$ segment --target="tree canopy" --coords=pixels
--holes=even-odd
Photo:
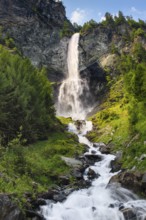
[[[12,54],[1,46],[0,49],[0,135],[2,143],[6,143],[13,139],[21,129],[22,137],[27,139],[29,141],[33,141],[39,139],[43,139],[47,137],[48,131],[52,128],[55,121],[54,107],[53,107],[51,86],[45,74],[45,69],[38,70],[38,69],[32,66],[29,60],[25,58],[25,59],[16,54]]]

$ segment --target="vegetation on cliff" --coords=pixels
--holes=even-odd
[[[105,100],[100,107],[101,110],[95,115],[91,117],[95,128],[89,135],[89,136],[94,142],[103,141],[111,147],[113,151],[121,150],[123,153],[122,163],[124,168],[133,168],[138,169],[144,172],[146,165],[144,158],[145,152],[146,123],[145,109],[146,101],[146,51],[142,45],[142,44],[138,42],[134,42],[132,48],[131,53],[127,54],[122,53],[117,55],[116,70],[119,73],[113,78],[107,72],[107,77],[109,88],[109,92]]]
[[[8,193],[21,205],[27,203],[28,194],[33,199],[41,192],[45,192],[51,187],[61,183],[61,176],[66,175],[68,176],[68,182],[72,182],[73,178],[71,174],[71,168],[69,168],[61,158],[61,156],[74,157],[82,153],[83,149],[83,145],[79,145],[75,136],[65,131],[65,123],[64,119],[59,120],[55,116],[55,112],[53,104],[51,84],[47,79],[45,69],[38,69],[33,66],[28,59],[22,57],[16,51],[14,46],[10,47],[4,40],[0,46],[0,129],[0,193]]]
[[[1,45],[0,52],[0,103],[1,101],[0,110],[0,132],[1,140],[2,144],[6,144],[11,140],[16,137],[18,131],[21,129],[21,133],[23,138],[27,140],[28,142],[47,138],[49,130],[55,129],[55,123],[57,123],[57,119],[55,117],[55,113],[53,105],[51,89],[50,83],[45,75],[45,69],[39,70],[33,67],[28,59],[22,59],[19,55],[11,53],[5,49]]]

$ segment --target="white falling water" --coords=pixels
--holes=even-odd
[[[71,38],[69,43],[68,50],[68,59],[67,57],[68,73],[67,78],[63,81],[60,87],[58,100],[57,109],[57,115],[67,117],[71,117],[75,120],[80,119],[85,119],[86,115],[89,110],[90,109],[85,108],[82,101],[83,97],[84,95],[85,97],[84,91],[90,90],[89,89],[86,80],[81,80],[78,68],[79,64],[79,54],[78,50],[79,40],[80,36],[79,33],[75,33]]]
[[[78,190],[71,193],[65,201],[61,203],[60,202],[54,203],[48,203],[48,205],[42,206],[40,208],[40,212],[46,220],[125,220],[121,207],[132,210],[135,216],[126,218],[126,220],[146,220],[146,200],[139,200],[137,196],[130,191],[123,188],[117,185],[112,185],[111,187],[107,187],[109,181],[112,176],[117,173],[111,173],[110,163],[116,157],[112,155],[107,155],[101,154],[98,147],[94,147],[93,143],[90,142],[85,136],[88,131],[92,130],[92,123],[86,121],[80,129],[80,132],[74,124],[69,124],[69,131],[74,133],[78,135],[79,142],[89,146],[89,150],[86,154],[94,154],[98,155],[103,159],[99,162],[97,162],[92,166],[89,167],[96,172],[95,173],[100,175],[97,179],[92,180],[92,186],[87,189]],[[58,115],[62,115],[66,117],[71,117],[74,119],[82,119],[86,117],[87,110],[85,110],[81,100],[84,90],[88,86],[80,78],[78,70],[78,50],[79,34],[74,34],[71,39],[69,44],[68,53],[68,76],[66,80],[64,80],[60,88],[57,111]],[[87,168],[84,176],[85,180],[88,179],[87,174],[89,168]]]

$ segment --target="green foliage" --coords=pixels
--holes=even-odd
[[[70,25],[69,21],[64,21],[63,27],[60,33],[60,38],[67,37],[71,37],[73,33],[73,29],[71,27],[71,23]]]
[[[22,139],[21,130],[15,139],[10,142],[8,148],[2,148],[0,156],[1,163],[0,164],[0,174],[1,172],[0,181],[0,193],[7,193],[12,195],[18,203],[21,201],[21,205],[26,203],[25,197],[26,198],[25,194],[28,193],[33,197],[37,196],[40,192],[44,192],[56,184],[60,184],[60,176],[64,175],[71,176],[71,168],[69,168],[61,158],[61,156],[74,157],[75,155],[79,155],[83,152],[84,148],[83,146],[79,144],[72,134],[68,133],[56,132],[51,134],[48,140],[38,142],[35,144],[27,146],[23,146],[21,143],[25,140]]]
[[[110,13],[106,12],[105,14],[105,18],[102,22],[102,24],[103,26],[107,26],[114,27],[114,21],[113,17]]]
[[[97,22],[95,22],[92,18],[91,20],[85,23],[84,24],[80,32],[82,33],[80,34],[85,34],[89,32],[95,28],[97,27]]]
[[[20,56],[12,54],[6,50],[1,46],[0,49],[0,103],[1,101],[0,110],[0,134],[2,141],[4,144],[15,138],[21,126],[23,130],[21,130],[23,138],[25,138],[29,141],[34,141],[38,139],[42,139],[47,138],[49,130],[52,130],[57,120],[55,119],[54,110],[52,99],[51,86],[45,75],[45,69],[39,70],[33,67],[28,59],[22,59]]]
[[[119,11],[118,14],[119,15],[114,17],[115,25],[121,25],[125,23],[126,23],[126,19],[121,11]]]
[[[80,32],[82,28],[82,26],[77,24],[78,23],[73,23],[73,25],[75,32]]]
[[[145,32],[142,28],[138,28],[135,32],[134,37],[140,36],[144,37],[142,36],[145,36]]]
[[[118,56],[119,52],[118,49],[115,45],[115,44],[112,43],[111,46],[111,53],[113,54],[117,54]]]

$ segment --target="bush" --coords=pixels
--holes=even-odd
[[[45,75],[45,69],[39,70],[32,66],[29,60],[21,58],[19,55],[13,55],[2,47],[0,47],[0,104],[0,136],[2,140],[3,144],[5,144],[16,137],[17,133],[21,126],[22,130],[22,136],[29,141],[34,141],[38,139],[42,139],[47,138],[49,130],[52,130],[53,126],[57,120],[55,118],[54,109],[52,99],[52,94],[51,87],[50,83]]]

